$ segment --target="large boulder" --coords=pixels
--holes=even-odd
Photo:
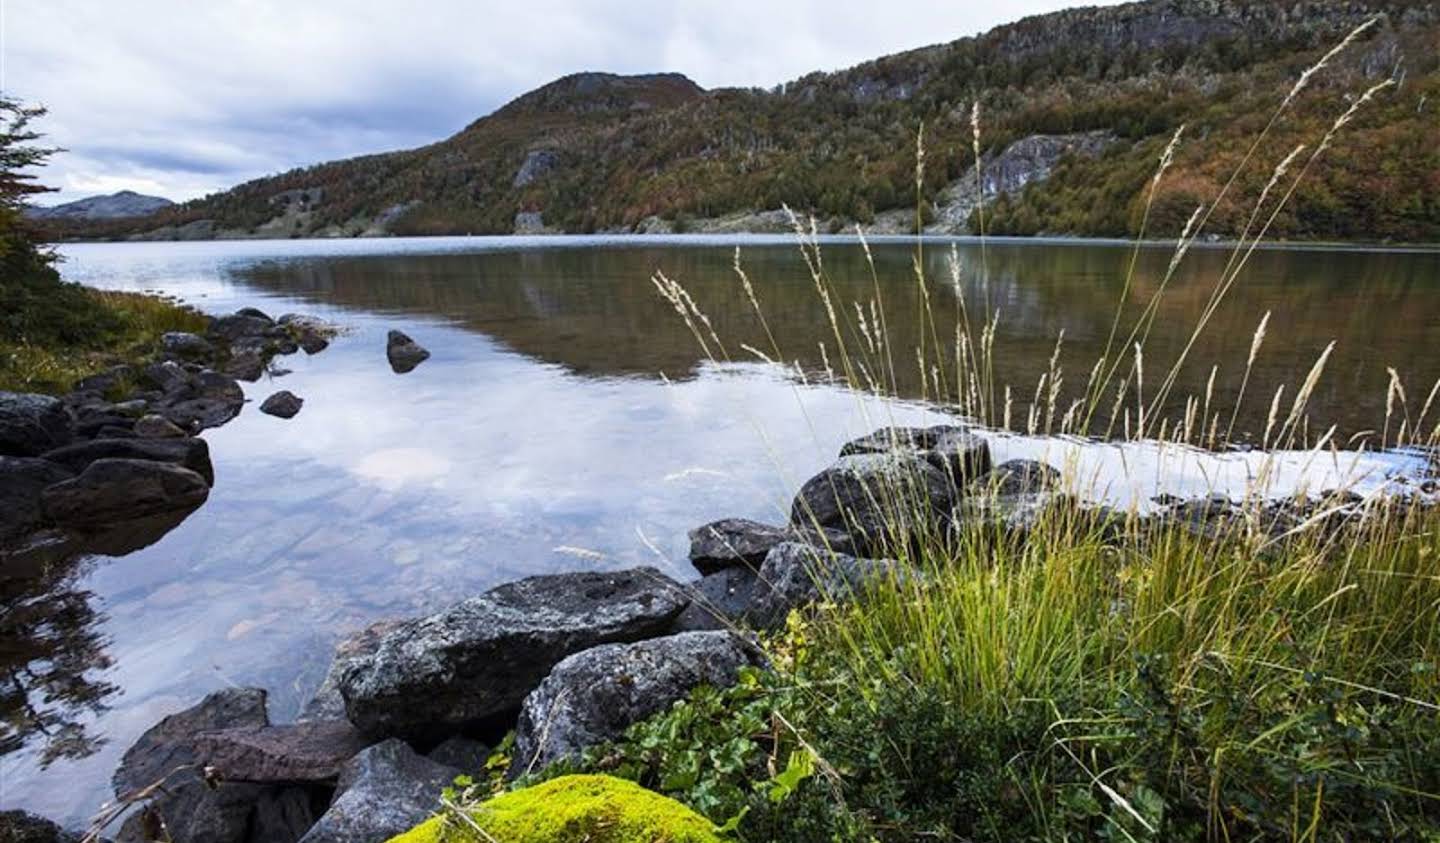
[[[910,537],[932,523],[939,523],[948,513],[956,496],[955,488],[941,471],[933,466],[920,451],[895,451],[887,453],[861,454],[844,457],[805,483],[793,501],[790,524],[797,528],[828,528],[847,532],[860,553],[884,552],[909,541]]]
[[[45,453],[43,459],[61,465],[76,473],[82,472],[91,464],[102,459],[140,460],[169,463],[186,468],[200,475],[209,486],[214,484],[214,472],[207,443],[201,438],[182,438],[150,439],[131,438],[127,439],[99,439],[74,444]]]
[[[0,456],[32,457],[69,443],[74,435],[74,421],[62,400],[43,395],[0,391]]]
[[[506,714],[512,714],[555,664],[568,655],[600,644],[636,641],[662,634],[688,602],[679,585],[651,567],[611,573],[580,573],[539,576],[504,585],[431,616],[402,623],[384,635],[372,655],[355,659],[345,667],[339,683],[349,717],[364,733],[379,737],[436,738],[474,727],[495,726]]]
[[[826,552],[798,543],[784,543],[771,550],[759,573],[760,586],[747,615],[753,625],[763,628],[781,626],[791,610],[816,602],[836,602],[851,599],[867,587],[890,578],[909,576],[891,559],[866,559]]]
[[[785,528],[777,527],[742,518],[729,518],[709,523],[689,531],[691,561],[702,574],[709,574],[731,566],[746,566],[757,569],[771,548],[787,539],[788,533]]]
[[[330,720],[281,725],[253,725],[203,732],[196,737],[196,754],[224,780],[269,783],[335,781],[345,763],[369,744],[347,720]]]
[[[901,450],[927,451],[934,447],[941,436],[956,432],[963,432],[962,428],[950,426],[920,427],[885,427],[848,442],[841,448],[839,456],[843,457],[867,454],[878,454]]]
[[[340,679],[352,665],[373,656],[385,635],[404,622],[397,620],[385,620],[373,624],[343,639],[336,647],[328,670],[316,692],[303,709],[297,721],[304,722],[346,719],[345,703],[339,687]]]
[[[554,667],[549,676],[525,700],[517,727],[514,757],[510,771],[511,777],[538,770],[562,758],[577,756],[586,748],[620,737],[628,727],[666,708],[700,685],[727,687],[735,682],[741,667],[760,663],[760,656],[750,644],[723,630],[684,633],[637,643],[601,645],[567,657]]]
[[[160,823],[175,843],[293,843],[315,819],[307,793],[299,789],[205,779],[195,740],[199,734],[216,729],[267,726],[266,693],[259,689],[230,689],[210,694],[196,706],[165,718],[146,732],[124,755],[112,781],[116,797],[123,799],[163,782],[154,792],[147,810],[133,812],[126,820],[116,838],[117,843],[147,843],[154,838],[147,828]]]
[[[430,353],[407,335],[397,330],[390,330],[387,336],[387,357],[393,371],[399,374],[407,373],[429,358]]]
[[[73,477],[73,472],[64,467],[42,459],[0,456],[0,542],[20,537],[41,527],[46,521],[41,501],[41,493],[45,488]]]
[[[958,503],[952,521],[955,529],[963,531],[970,524],[996,526],[1008,531],[1021,533],[1031,530],[1063,499],[1060,491],[1062,476],[1058,470],[1044,463],[1031,460],[1011,460],[996,466],[975,481],[971,493]]]
[[[391,739],[368,748],[349,761],[341,771],[335,797],[327,810],[301,839],[302,843],[382,843],[426,819],[438,808],[441,791],[452,783],[459,771],[418,755],[400,740]]]
[[[81,529],[94,529],[134,519],[197,508],[208,498],[209,487],[204,478],[195,472],[174,464],[132,459],[101,459],[89,464],[78,477],[60,482],[45,489],[41,496],[44,513],[59,525]]]

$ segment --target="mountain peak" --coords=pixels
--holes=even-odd
[[[122,190],[112,194],[88,197],[70,202],[48,207],[34,207],[27,209],[26,214],[33,219],[57,219],[90,220],[144,216],[174,204],[171,200],[161,197],[144,195],[131,190]]]
[[[581,114],[622,111],[639,111],[670,108],[700,97],[705,90],[681,73],[625,75],[591,71],[567,75],[520,96],[497,111],[497,115],[514,115],[532,113],[560,113]]]

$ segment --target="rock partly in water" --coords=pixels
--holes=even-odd
[[[280,725],[253,725],[203,732],[196,737],[196,752],[203,763],[213,767],[222,780],[260,783],[315,782],[334,781],[345,763],[369,744],[347,720],[332,720]]]
[[[747,642],[726,631],[684,633],[635,643],[598,646],[570,656],[560,662],[534,692],[526,698],[517,727],[514,758],[510,771],[512,777],[540,769],[560,759],[577,755],[585,749],[619,737],[629,727],[683,698],[698,685],[725,687],[735,683],[741,667],[760,663],[760,656]]]
[[[46,453],[43,458],[51,462],[64,466],[73,472],[79,473],[96,461],[103,459],[141,460],[174,464],[190,470],[202,476],[208,485],[214,485],[214,472],[207,443],[201,438],[132,439],[99,439],[74,444]]]
[[[334,799],[328,809],[301,839],[301,843],[382,843],[420,823],[438,808],[441,791],[451,784],[460,771],[419,756],[402,741],[391,739],[366,749],[348,762],[342,770]]]
[[[1044,463],[1031,460],[1011,460],[996,466],[976,481],[970,494],[958,503],[953,518],[955,528],[963,531],[968,524],[978,523],[992,525],[1014,532],[1030,531],[1062,498],[1060,491],[1062,476],[1058,470]]]
[[[47,522],[41,502],[41,494],[44,489],[73,477],[73,472],[64,467],[42,459],[0,456],[0,541],[17,538],[41,528]]]
[[[62,400],[43,395],[0,391],[0,456],[34,457],[67,444],[73,439],[75,423]]]
[[[771,548],[787,539],[787,529],[740,518],[717,520],[689,531],[691,561],[702,574],[709,574],[732,566],[746,566],[757,570]]]
[[[790,610],[817,602],[836,602],[851,599],[869,585],[891,577],[905,576],[895,561],[886,559],[866,559],[837,554],[829,554],[812,547],[796,543],[786,543],[778,546],[771,551],[760,571],[758,592],[748,613],[748,618],[755,627],[765,628],[782,626]]]
[[[239,380],[253,383],[259,380],[266,371],[267,363],[266,356],[258,350],[247,348],[241,348],[233,353],[223,367],[224,373]]]
[[[255,784],[205,780],[195,738],[202,732],[228,728],[267,726],[266,693],[259,689],[231,689],[214,693],[192,708],[166,718],[150,729],[125,753],[112,781],[117,798],[123,799],[163,781],[146,810],[133,812],[125,821],[116,839],[118,843],[147,843],[154,838],[150,828],[162,822],[164,831],[174,843],[293,843],[314,820],[309,795],[303,790]]]
[[[430,357],[430,353],[403,332],[396,330],[390,330],[387,337],[387,357],[393,372],[401,374],[408,373]]]
[[[195,472],[174,464],[132,459],[100,459],[86,467],[78,477],[45,488],[41,496],[44,513],[60,526],[87,530],[96,529],[130,520],[196,508],[208,498],[209,487],[204,478]]]
[[[860,454],[844,457],[805,483],[793,502],[790,524],[801,529],[827,528],[848,532],[858,552],[870,554],[887,551],[897,543],[908,543],[912,536],[949,513],[956,491],[942,472],[934,467],[920,451],[893,451],[888,453]]]
[[[303,722],[346,719],[345,703],[339,687],[340,678],[353,663],[373,656],[384,636],[403,622],[398,620],[384,620],[371,625],[343,639],[337,646],[326,674],[314,695],[304,707],[297,721]]]
[[[281,390],[268,397],[260,406],[261,412],[284,419],[290,419],[300,412],[305,401],[287,390]]]
[[[843,457],[867,454],[881,454],[899,450],[926,451],[934,447],[941,436],[953,432],[963,432],[961,428],[949,426],[936,426],[927,428],[905,427],[889,427],[879,429],[871,433],[848,442],[841,448],[839,456]]]
[[[944,429],[936,438],[925,456],[956,487],[962,487],[982,476],[990,470],[992,461],[989,446],[985,439],[975,433],[959,428]]]
[[[663,634],[688,602],[680,586],[651,567],[611,573],[580,573],[539,576],[504,585],[431,616],[401,623],[383,636],[373,654],[349,661],[338,681],[350,720],[366,733],[378,737],[399,736],[419,740],[439,738],[475,727],[494,727],[506,714],[512,714],[555,664],[568,655],[599,644],[636,641]]]
[[[211,337],[219,338],[228,344],[247,337],[271,337],[283,334],[283,330],[277,328],[274,322],[267,319],[241,312],[231,315],[212,318],[208,332]]]

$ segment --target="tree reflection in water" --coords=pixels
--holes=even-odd
[[[46,535],[15,551],[0,550],[0,756],[36,745],[42,767],[62,758],[74,759],[89,756],[105,744],[105,736],[93,734],[87,724],[108,708],[107,702],[119,689],[102,677],[113,661],[106,650],[109,642],[102,629],[105,618],[93,605],[93,595],[81,585],[99,556],[120,556],[155,543],[191,513],[186,512],[132,522],[100,534],[84,536]]]

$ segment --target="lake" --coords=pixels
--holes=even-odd
[[[973,309],[997,306],[996,379],[1014,385],[1019,420],[1063,330],[1066,383],[1080,389],[1108,335],[1133,250],[1117,243],[956,241],[962,283],[948,279],[948,242],[927,241],[923,259],[930,281],[922,292],[912,276],[913,242],[891,239],[871,244],[876,275],[857,242],[828,238],[822,256],[841,312],[882,297],[902,401],[863,399],[823,378],[834,340],[799,248],[789,238],[514,238],[70,245],[62,248],[66,278],[103,288],[161,291],[215,314],[253,305],[274,315],[296,310],[339,323],[346,331],[323,354],[276,359],[290,373],[244,386],[254,403],[281,387],[305,398],[304,410],[289,422],[261,415],[253,403],[232,423],[207,433],[218,479],[207,504],[161,539],[122,558],[94,556],[61,560],[38,577],[3,579],[4,612],[41,607],[81,682],[71,720],[100,745],[86,757],[40,766],[43,736],[23,735],[0,760],[0,807],[20,807],[79,825],[109,796],[108,780],[122,752],[147,726],[220,687],[256,685],[269,689],[272,720],[292,719],[320,681],[336,639],[377,619],[434,610],[503,582],[537,573],[651,564],[689,580],[686,530],[718,517],[782,520],[794,488],[830,461],[842,442],[882,424],[954,420],[924,403],[913,350],[923,340],[915,315],[927,297],[937,317],[936,336],[952,337],[957,294]],[[1277,247],[1256,252],[1180,370],[1176,395],[1203,394],[1215,365],[1214,406],[1234,404],[1256,325],[1270,311],[1269,329],[1236,420],[1237,438],[1254,440],[1265,427],[1271,396],[1283,383],[1291,396],[1327,343],[1337,343],[1311,404],[1312,431],[1334,425],[1341,444],[1385,423],[1387,366],[1402,375],[1414,414],[1440,373],[1440,251]],[[1080,448],[1115,503],[1143,502],[1160,489],[1190,493],[1241,488],[1254,466],[1247,454],[1175,456],[1162,448],[995,436],[996,456],[1045,456]],[[1145,351],[1147,371],[1160,377],[1184,346],[1230,253],[1197,246],[1170,282]],[[1415,454],[1356,454],[1322,460],[1296,455],[1291,481],[1323,488],[1359,470],[1361,487],[1372,490],[1422,466]],[[707,361],[694,336],[649,280],[657,269],[684,285],[726,346],[729,362]],[[1172,254],[1167,247],[1140,250],[1128,302],[1132,320],[1160,283]],[[431,360],[399,376],[385,364],[385,334],[403,329],[432,352]],[[741,344],[776,355],[733,270],[736,246],[784,359],[802,370],[765,363]],[[26,660],[25,642],[6,642],[12,671]]]

